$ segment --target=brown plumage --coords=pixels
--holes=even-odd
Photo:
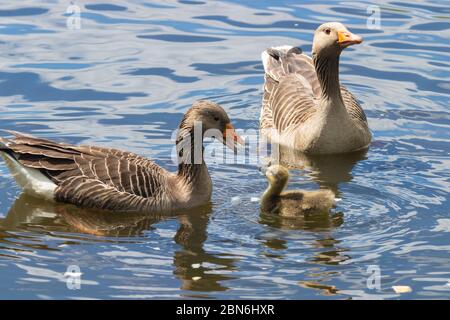
[[[302,215],[306,213],[329,211],[335,202],[335,196],[333,192],[329,190],[319,190],[315,191],[299,190],[283,191],[288,181],[289,173],[287,169],[280,165],[272,165],[267,169],[266,174],[269,184],[269,186],[262,196],[261,203],[261,209],[263,213],[273,213],[285,217],[294,217]]]
[[[161,212],[201,205],[209,202],[212,188],[211,181],[202,153],[203,138],[209,131],[217,132],[214,136],[232,148],[238,143],[243,143],[235,132],[225,111],[215,103],[208,101],[197,101],[186,113],[180,125],[177,140],[177,151],[179,155],[179,173],[171,173],[147,159],[136,154],[115,149],[91,146],[75,146],[34,137],[16,132],[9,132],[16,137],[12,139],[0,138],[0,153],[4,156],[16,179],[23,189],[36,196],[52,200],[74,204],[81,207],[114,211],[143,212]],[[200,136],[196,136],[196,124],[201,124]]]
[[[357,150],[368,146],[371,136],[364,111],[355,98],[339,81],[339,57],[343,49],[350,45],[362,42],[361,38],[350,33],[342,24],[336,22],[323,24],[316,30],[313,42],[312,59],[301,52],[298,48],[286,46],[267,49],[262,55],[265,72],[264,92],[260,120],[260,127],[262,134],[268,137],[270,141],[307,153],[316,154],[342,153]]]

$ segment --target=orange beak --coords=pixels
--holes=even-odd
[[[235,151],[238,144],[240,145],[244,145],[244,142],[242,138],[238,136],[234,128],[231,123],[226,124],[226,129],[223,135],[223,143],[228,147],[234,151]]]
[[[343,31],[338,31],[338,44],[343,48],[345,48],[351,45],[358,44],[359,44],[364,41],[363,40],[360,36],[353,34],[347,30]]]

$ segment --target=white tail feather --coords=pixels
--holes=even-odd
[[[271,74],[269,65],[270,66],[269,62],[271,58],[269,54],[268,55],[267,50],[266,50],[262,52],[261,57],[263,64],[265,72]],[[288,45],[284,45],[282,46],[272,47],[272,49],[279,50],[279,51],[288,52],[289,50],[293,48],[293,46]]]
[[[54,190],[58,186],[36,169],[30,168],[25,167],[19,163],[16,159],[4,152],[0,152],[0,154],[4,159],[12,175],[17,183],[23,190],[25,192],[36,197],[42,198],[53,201],[54,199]]]

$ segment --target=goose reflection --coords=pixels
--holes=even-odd
[[[351,258],[345,252],[348,250],[339,246],[340,241],[333,238],[332,234],[332,230],[342,225],[344,221],[342,213],[317,212],[310,215],[304,215],[293,218],[287,218],[272,214],[260,213],[259,223],[281,230],[302,230],[314,232],[317,237],[312,244],[316,249],[313,257],[307,259],[305,262],[317,265],[338,265]],[[318,272],[310,275],[311,280],[305,281],[300,281],[299,285],[303,287],[319,291],[320,294],[328,296],[338,294],[338,289],[334,286],[330,286],[325,283],[329,280],[329,275]],[[265,254],[270,257],[284,258],[283,251],[288,248],[288,241],[281,239],[277,236],[264,239],[263,244],[272,250],[272,254]]]
[[[81,233],[107,237],[114,237],[137,236],[141,235],[143,231],[151,229],[152,224],[162,220],[163,217],[134,214],[107,213],[102,211],[98,211],[83,209],[71,205],[47,201],[36,198],[23,193],[14,203],[5,218],[0,222],[3,229],[12,230],[27,230],[31,231],[41,228],[47,231],[55,231],[71,233]]]
[[[320,155],[309,155],[287,148],[280,146],[272,156],[271,162],[278,162],[290,169],[295,169],[307,171],[313,180],[318,183],[321,188],[327,188],[332,190],[336,196],[340,196],[341,194],[338,188],[340,183],[349,182],[353,179],[352,172],[355,165],[360,161],[367,159],[367,153],[368,149],[365,149],[354,152],[342,154]]]
[[[20,234],[8,232],[22,230],[33,231],[40,230],[73,233],[80,233],[103,237],[136,237],[143,236],[146,231],[155,229],[153,225],[163,220],[176,218],[180,225],[174,237],[175,243],[179,245],[179,249],[175,251],[173,259],[174,269],[174,274],[181,282],[181,289],[189,291],[223,291],[229,289],[220,282],[231,278],[226,275],[221,274],[234,268],[234,259],[225,258],[206,252],[203,245],[207,239],[207,228],[211,211],[211,204],[198,208],[176,213],[172,216],[124,213],[115,213],[82,209],[71,205],[51,202],[35,198],[23,193],[13,204],[6,217],[0,220],[0,243],[9,242],[11,237],[21,238]],[[108,243],[112,239],[100,239]],[[186,292],[186,296],[196,296]],[[51,249],[44,246],[39,249]],[[70,240],[66,244],[74,244]],[[36,249],[36,244],[31,245]]]
[[[275,214],[260,212],[259,223],[282,230],[301,230],[317,232],[329,231],[343,224],[343,213],[316,212],[309,214],[300,215],[294,218],[292,217],[282,217]]]
[[[234,264],[237,259],[220,257],[206,252],[204,248],[204,243],[207,239],[207,226],[209,222],[209,212],[202,214],[186,214],[179,216],[180,226],[175,237],[175,242],[181,246],[181,250],[178,250],[175,254],[174,259],[176,267],[174,273],[182,282],[181,289],[192,291],[224,291],[229,289],[223,285],[223,281],[232,279],[233,278],[225,274],[235,269]],[[188,294],[184,295],[190,297],[207,298],[207,296]]]

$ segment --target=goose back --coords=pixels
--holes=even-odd
[[[133,153],[125,152],[115,149],[90,146],[74,146],[63,143],[58,143],[14,132],[9,132],[15,135],[14,139],[2,139],[1,151],[6,152],[25,167],[36,169],[57,185],[54,195],[55,200],[89,208],[119,211],[137,211],[141,212],[165,210],[164,204],[170,202],[170,195],[167,191],[171,182],[169,178],[171,174],[151,161]]]

